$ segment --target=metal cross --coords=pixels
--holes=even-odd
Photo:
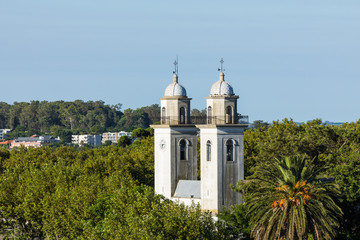
[[[219,69],[217,70],[222,72],[226,70],[224,68],[223,70],[223,65],[224,61],[222,57],[220,61],[221,65],[221,68],[217,68]]]
[[[177,75],[178,75],[178,58],[174,61],[173,65],[174,64],[175,68],[176,69],[172,72]]]

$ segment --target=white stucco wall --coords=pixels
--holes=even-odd
[[[171,139],[171,128],[154,128],[155,154],[155,193],[163,195],[167,198],[171,198]]]

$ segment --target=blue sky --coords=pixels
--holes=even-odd
[[[212,84],[218,80],[219,59],[224,57],[225,78],[233,87],[239,97],[239,112],[250,116],[250,121],[261,119],[267,121],[292,117],[295,121],[305,121],[316,118],[332,121],[355,121],[359,119],[360,87],[360,1],[356,0],[307,0],[297,1],[261,0],[241,1],[122,1],[66,0],[4,1],[0,3],[0,65],[1,101],[8,102],[38,100],[102,100],[109,104],[123,103],[123,109],[140,107],[159,102],[167,85],[172,81],[173,63],[177,55],[179,59],[179,82],[185,87],[194,107],[201,109],[205,107],[205,99],[208,95]]]

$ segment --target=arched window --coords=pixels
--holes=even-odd
[[[187,160],[187,144],[185,140],[183,139],[182,139],[179,144],[180,146],[180,160]]]
[[[165,124],[166,122],[166,108],[164,107],[163,106],[161,115],[162,119],[162,124]]]
[[[209,139],[206,144],[206,157],[207,161],[211,161],[211,143]]]
[[[227,139],[226,146],[226,160],[229,161],[234,161],[234,144],[233,140],[229,139],[228,141]]]
[[[210,105],[208,108],[207,114],[208,124],[211,124],[212,122],[212,108]]]
[[[180,124],[185,124],[185,109],[186,108],[182,107],[180,109]]]
[[[226,109],[226,123],[229,124],[233,123],[232,118],[232,114],[233,116],[232,111],[232,107],[230,106],[229,105]]]

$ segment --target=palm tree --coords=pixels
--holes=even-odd
[[[307,165],[305,159],[300,157],[286,157],[281,160],[276,159],[272,162],[271,166],[259,168],[255,174],[251,182],[258,186],[253,192],[246,196],[245,200],[248,205],[251,218],[252,230],[252,236],[256,239],[306,239],[308,234],[312,234],[316,239],[332,239],[335,235],[335,229],[339,226],[338,220],[342,215],[342,211],[336,204],[332,198],[338,194],[336,186],[333,182],[323,181],[315,178],[324,168],[318,168],[311,163]]]

